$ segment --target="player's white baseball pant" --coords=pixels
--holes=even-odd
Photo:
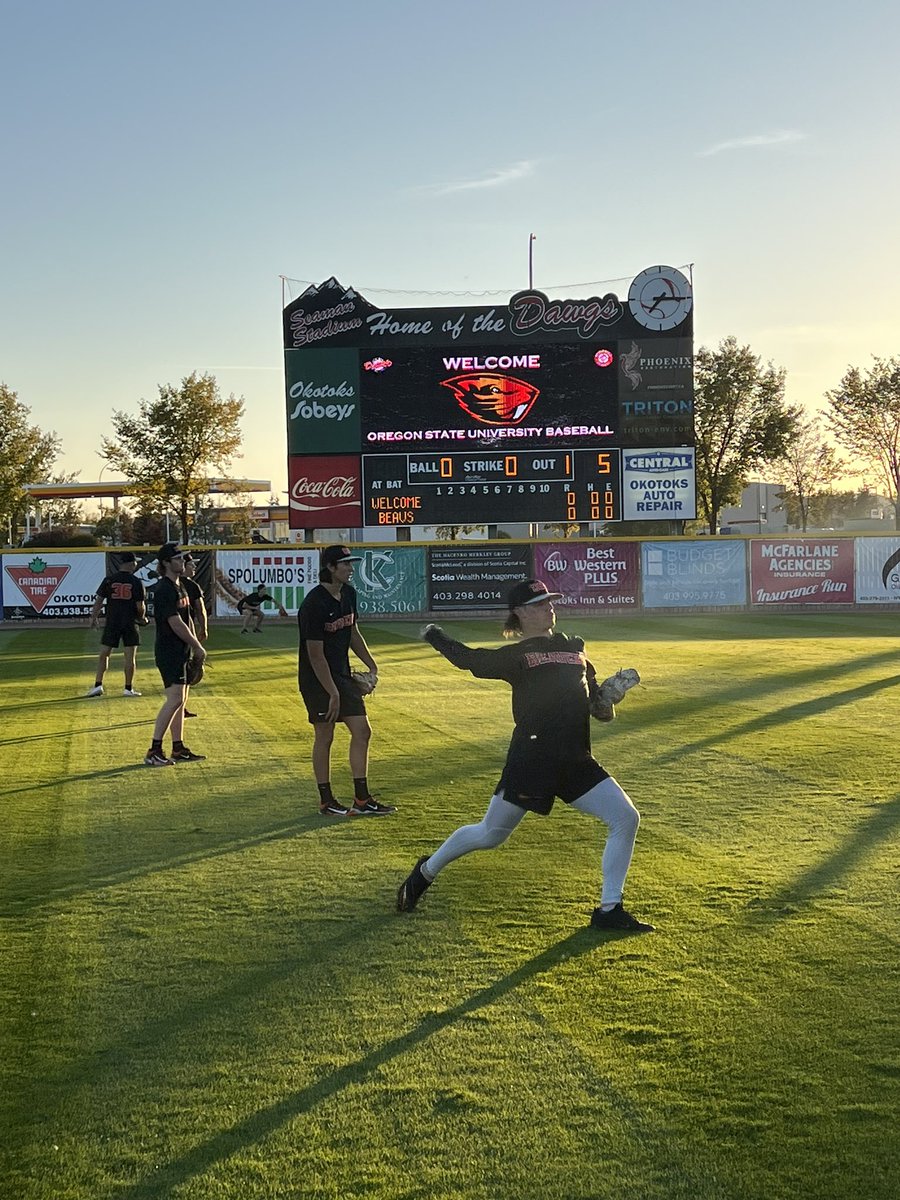
[[[630,865],[640,818],[631,800],[615,780],[611,777],[602,781],[571,805],[576,808],[603,821],[609,830],[602,858],[602,906],[621,902],[626,875]],[[506,841],[526,814],[526,810],[505,800],[501,794],[493,797],[481,822],[458,828],[423,865],[426,876],[432,879],[448,864],[470,852],[494,848]]]

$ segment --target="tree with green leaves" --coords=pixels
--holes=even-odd
[[[843,473],[844,469],[834,450],[823,438],[819,417],[807,415],[799,406],[790,410],[795,420],[795,433],[783,457],[783,467],[787,474],[788,486],[782,494],[790,523],[805,533],[815,508],[822,508],[829,485]]]
[[[873,366],[866,374],[854,367],[849,368],[838,387],[826,393],[829,408],[826,417],[837,441],[860,462],[871,467],[895,507],[895,527],[900,530],[900,358],[885,360],[873,355]]]
[[[244,400],[231,395],[223,400],[214,376],[195,372],[182,380],[180,386],[160,385],[156,400],[141,400],[137,416],[115,410],[112,421],[115,437],[103,439],[101,455],[129,478],[137,496],[165,508],[174,502],[180,513],[182,531],[189,531],[192,511],[209,490],[211,475],[227,473],[232,458],[240,455],[242,440],[239,423],[244,411]]]
[[[18,526],[23,523],[28,500],[24,487],[30,483],[44,482],[59,452],[61,442],[55,433],[47,433],[30,423],[30,410],[6,384],[0,382],[0,531],[0,541],[8,532],[11,541],[15,541]]]
[[[711,534],[717,532],[720,509],[739,502],[749,475],[767,464],[782,459],[794,432],[795,417],[784,401],[785,371],[769,363],[766,367],[748,346],[739,346],[735,337],[729,336],[714,350],[701,347],[695,357],[695,397],[696,473],[698,506]]]

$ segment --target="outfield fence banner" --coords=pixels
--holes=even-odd
[[[290,614],[295,614],[307,593],[318,584],[319,560],[319,548],[296,549],[274,546],[250,550],[217,550],[216,555],[215,582],[215,616],[237,616],[237,606],[242,597],[254,590],[261,582],[270,596]],[[272,614],[278,610],[266,602],[262,611]]]
[[[357,592],[359,614],[406,614],[415,615],[425,611],[427,597],[425,581],[426,573],[426,552],[424,547],[372,548],[365,549],[358,547],[356,552],[362,555],[361,562],[354,564],[351,583]]]
[[[590,543],[573,541],[536,545],[534,549],[534,574],[553,590],[563,593],[562,599],[554,602],[556,607],[583,607],[636,608],[639,604],[640,581],[638,542]]]
[[[432,612],[501,609],[507,608],[507,595],[514,582],[533,576],[533,557],[530,545],[509,545],[495,544],[486,546],[470,543],[465,546],[432,547],[429,553],[428,608]]]
[[[4,554],[2,562],[2,601],[5,621],[67,619],[90,616],[98,587],[106,573],[106,557],[104,552],[55,551],[36,549],[19,554]]]
[[[750,541],[750,596],[752,606],[792,604],[854,603],[854,539],[812,537],[786,537]]]
[[[642,596],[644,608],[730,607],[747,605],[746,551],[744,542],[705,542],[699,541],[646,542],[641,545],[642,567]]]
[[[856,602],[862,604],[900,602],[900,535],[893,537],[856,538],[855,546]]]

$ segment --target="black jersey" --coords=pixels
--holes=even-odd
[[[201,612],[201,606],[204,602],[202,588],[192,579],[184,577],[179,580],[188,597],[191,617],[195,626],[200,622]]]
[[[245,608],[255,609],[259,609],[263,602],[276,603],[273,597],[257,592],[253,592],[239,600],[237,607],[238,613],[243,613]]]
[[[179,615],[189,629],[193,632],[189,597],[180,579],[175,580],[164,576],[154,588],[154,613],[156,624],[156,654],[170,654],[188,656],[191,647],[174,632],[169,623],[169,618],[175,615]]]
[[[480,678],[504,680],[512,686],[512,708],[515,727],[499,788],[509,801],[539,812],[549,812],[555,795],[570,803],[607,775],[591,753],[588,681],[596,675],[584,652],[584,640],[560,633],[518,641],[496,649],[471,648],[435,628],[428,633],[428,642],[454,665]]]
[[[348,584],[344,584],[337,599],[321,584],[313,588],[303,601],[298,612],[299,638],[299,678],[301,689],[306,681],[311,683],[317,679],[305,646],[308,641],[322,641],[325,660],[333,676],[350,676],[349,654],[352,632],[357,620],[357,603],[355,590]]]
[[[135,625],[138,618],[138,605],[145,600],[145,591],[143,583],[131,572],[119,570],[103,580],[97,591],[97,596],[103,598],[105,602],[107,624],[119,628]]]

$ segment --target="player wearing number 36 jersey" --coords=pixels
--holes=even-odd
[[[555,616],[552,600],[562,598],[536,579],[519,582],[511,589],[505,635],[521,640],[498,649],[475,649],[449,637],[438,625],[425,628],[424,639],[457,668],[470,671],[477,678],[503,680],[511,685],[515,726],[502,774],[482,822],[457,829],[432,856],[421,858],[397,894],[397,909],[410,911],[441,870],[456,859],[475,850],[494,848],[506,840],[528,812],[549,814],[556,798],[607,823],[609,832],[602,860],[602,893],[589,923],[600,930],[646,932],[654,927],[638,920],[623,908],[623,889],[632,856],[640,816],[628,796],[591,754],[589,690],[596,686],[594,669],[585,656],[583,639],[554,632]]]

